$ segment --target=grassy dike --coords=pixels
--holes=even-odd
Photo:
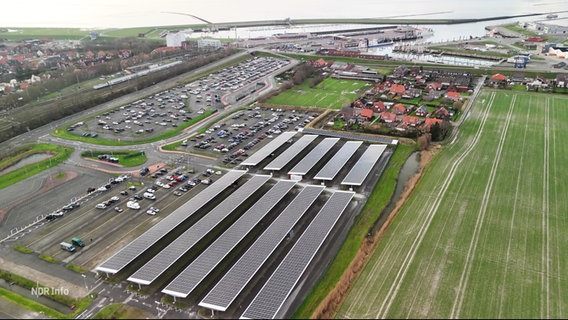
[[[36,144],[19,148],[0,158],[0,170],[5,169],[15,164],[25,158],[35,154],[48,153],[52,155],[49,159],[44,160],[27,165],[19,169],[0,175],[0,189],[4,188],[41,172],[57,165],[66,160],[72,153],[74,149],[70,147],[66,147],[50,144]]]
[[[44,294],[44,296],[52,300],[67,306],[75,310],[70,314],[64,314],[42,304],[0,287],[0,296],[10,301],[31,311],[40,313],[44,316],[56,319],[69,319],[74,318],[87,308],[92,302],[97,295],[91,294],[81,299],[74,299],[69,297],[69,296],[57,294]],[[0,278],[19,286],[30,290],[35,287],[46,288],[30,280],[3,270],[0,270]]]
[[[369,229],[378,218],[383,209],[388,205],[396,187],[399,171],[408,158],[416,149],[416,145],[405,145],[399,144],[396,149],[383,173],[374,188],[365,205],[349,233],[343,245],[326,272],[318,282],[310,294],[304,301],[292,317],[296,319],[308,319],[327,295],[336,285],[344,272],[357,253],[366,236]]]

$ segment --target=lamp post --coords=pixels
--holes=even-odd
[[[86,275],[82,273],[81,275],[84,281],[84,284],[87,291],[88,291],[88,287],[86,283]]]

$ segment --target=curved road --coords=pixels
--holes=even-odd
[[[236,109],[253,101],[277,87],[274,76],[292,68],[298,64],[297,60],[290,59],[290,63],[278,70],[266,75],[254,82],[264,82],[265,86],[259,91],[252,94],[232,105],[228,106],[204,120],[196,124],[174,137],[150,143],[126,146],[104,146],[78,141],[68,140],[52,136],[51,132],[57,128],[66,124],[78,121],[86,116],[93,115],[104,110],[115,108],[125,104],[165,90],[176,85],[183,80],[203,72],[210,71],[230,61],[255,51],[265,51],[262,49],[256,48],[243,51],[215,62],[133,93],[128,94],[85,111],[53,122],[4,142],[0,143],[0,150],[3,152],[23,144],[37,141],[48,143],[52,143],[75,148],[75,151],[67,161],[69,164],[86,166],[100,170],[107,170],[113,167],[106,164],[84,159],[79,155],[84,150],[104,149],[110,151],[127,149],[140,151],[144,151],[148,159],[146,166],[154,163],[171,161],[172,157],[177,157],[175,152],[162,152],[161,146],[185,139],[195,134],[200,129],[204,127],[214,118],[219,119]],[[133,171],[133,168],[117,167],[110,171],[121,172]],[[238,91],[229,93],[224,97],[225,101],[230,100],[237,100],[230,98],[247,87],[245,87]]]

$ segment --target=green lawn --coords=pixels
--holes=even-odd
[[[296,86],[274,97],[267,102],[268,104],[277,105],[299,106],[338,109],[345,105],[349,105],[361,92],[369,83],[364,81],[344,80],[328,78],[311,89],[308,85],[308,79],[304,84]]]
[[[85,151],[81,153],[82,157],[98,160],[98,156],[105,154],[119,159],[119,164],[126,167],[133,167],[138,166],[143,164],[147,161],[147,157],[143,152],[137,151],[100,151],[88,150],[90,151]]]
[[[462,126],[457,140],[448,144],[427,168],[421,181],[390,227],[336,315],[342,318],[568,318],[568,253],[567,213],[568,172],[563,168],[568,160],[568,150],[563,143],[568,137],[565,123],[568,119],[568,97],[548,94],[485,90],[480,95]]]

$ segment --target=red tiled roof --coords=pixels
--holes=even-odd
[[[393,106],[393,112],[401,114],[406,112],[406,108],[403,104],[399,103],[398,103]]]
[[[437,123],[441,125],[442,124],[442,120],[434,118],[426,118],[424,123],[427,128],[430,129],[430,128],[433,124]]]
[[[396,120],[396,115],[394,113],[388,112],[382,112],[380,115],[380,117],[383,121],[388,122],[392,122]]]
[[[461,94],[458,92],[447,92],[446,97],[456,100],[460,99],[461,98]]]
[[[369,118],[369,119],[373,117],[373,111],[372,109],[368,109],[364,108],[363,110],[362,108],[360,115],[364,117]]]
[[[405,89],[404,85],[397,84],[393,84],[390,89],[390,93],[399,94],[401,95],[405,93]]]
[[[492,80],[503,81],[504,81],[508,78],[504,75],[500,74],[496,74],[491,77]]]
[[[414,126],[418,124],[419,120],[419,118],[415,116],[408,116],[408,115],[404,117],[403,122],[404,123],[408,125],[410,125]]]

